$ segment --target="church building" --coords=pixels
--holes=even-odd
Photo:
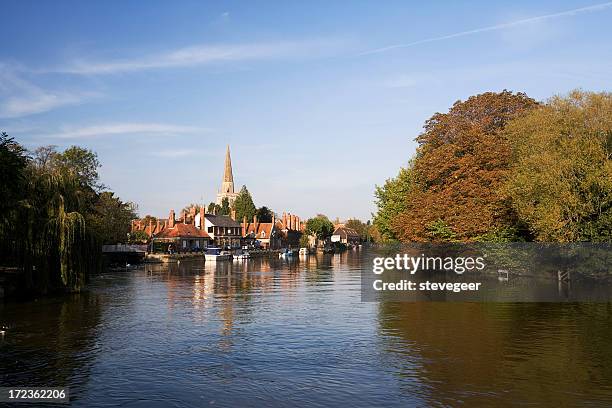
[[[230,208],[238,195],[239,194],[235,192],[234,187],[232,168],[229,144],[226,151],[225,164],[224,175],[222,181],[221,188],[217,195],[216,204],[221,205],[224,198],[228,198]]]

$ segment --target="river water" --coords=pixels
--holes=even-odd
[[[371,268],[366,252],[348,252],[338,255],[322,255],[293,260],[267,259],[215,263],[183,262],[179,264],[147,265],[93,277],[87,293],[0,305],[0,323],[10,326],[0,340],[0,386],[70,386],[71,406],[94,407],[116,406],[129,407],[183,406],[246,407],[257,406],[280,407],[307,406],[315,407],[428,406],[612,406],[612,305],[605,303],[525,303],[361,302],[361,268]]]

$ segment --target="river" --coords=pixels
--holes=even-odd
[[[267,259],[213,263],[188,262],[148,265],[112,271],[93,277],[86,293],[0,304],[0,322],[9,328],[0,339],[0,384],[4,386],[70,386],[71,406],[86,407],[120,406],[125,407],[240,407],[263,406],[271,407],[471,406],[612,406],[612,306],[607,303],[555,303],[361,302],[361,268],[371,268],[367,252],[348,252],[338,255],[322,255],[293,260]]]

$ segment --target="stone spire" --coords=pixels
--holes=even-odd
[[[223,182],[226,183],[231,183],[233,187],[233,182],[232,165],[231,163],[230,148],[228,144],[227,147],[225,161],[225,166]]]
[[[225,162],[224,174],[222,182],[220,191],[217,195],[217,204],[221,205],[223,198],[228,198],[230,205],[232,204],[238,194],[236,192],[235,194],[231,159],[230,152],[230,148],[228,144],[226,151]]]
[[[223,194],[234,193],[234,185],[231,160],[230,152],[230,148],[228,144],[226,152],[224,175],[220,192]]]

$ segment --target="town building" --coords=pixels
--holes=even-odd
[[[212,240],[215,246],[222,248],[240,248],[243,235],[242,234],[242,226],[232,218],[228,216],[209,214],[204,214],[204,230]],[[202,223],[201,221],[202,217],[201,213],[194,216],[194,225],[199,228],[201,227]]]
[[[288,213],[283,213],[282,219],[277,219],[274,214],[271,222],[260,222],[255,215],[251,222],[247,222],[246,217],[243,219],[242,226],[244,242],[247,245],[257,245],[265,249],[298,248],[300,239],[303,233],[304,226],[299,217]]]
[[[242,223],[243,239],[243,244],[248,245],[258,246],[264,249],[278,249],[283,247],[282,235],[276,226],[275,220],[273,216],[272,222],[260,222],[255,214],[253,218],[252,222],[248,222],[245,216]]]
[[[191,218],[185,213],[182,214],[180,220],[175,220],[175,214],[172,209],[168,218],[162,226],[160,220],[158,220],[155,228],[149,230],[152,245],[151,245],[153,252],[185,252],[202,251],[212,244],[212,238],[201,228],[197,227],[193,222],[193,218]],[[203,215],[204,211],[202,207],[200,210]]]
[[[358,245],[360,242],[360,236],[354,229],[347,227],[343,224],[336,225],[336,227],[331,237],[331,242],[338,242],[347,245]]]
[[[219,205],[221,205],[224,198],[228,198],[230,208],[238,195],[239,194],[235,192],[233,176],[231,158],[230,153],[230,149],[229,144],[227,147],[225,161],[224,173],[220,189],[217,195],[216,202]]]

